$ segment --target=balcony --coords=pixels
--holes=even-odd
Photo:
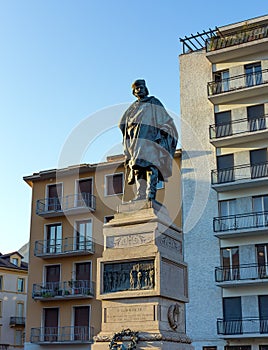
[[[25,327],[25,317],[10,317],[10,321],[9,323],[10,327]]]
[[[266,139],[268,136],[268,115],[265,115],[249,120],[246,118],[233,121],[226,123],[210,125],[209,129],[210,141],[215,147],[220,147],[231,146],[236,144],[249,142],[259,140]]]
[[[264,51],[266,48],[268,40],[268,23],[259,25],[252,26],[245,28],[226,33],[218,33],[218,35],[213,36],[206,40],[206,45],[207,57],[210,61],[210,62],[214,63],[239,57],[246,56],[253,53],[258,52]]]
[[[218,170],[212,170],[211,174],[211,178],[212,186],[218,192],[251,187],[263,186],[268,184],[268,162],[257,164],[252,165],[248,164],[240,165],[229,168]]]
[[[95,289],[95,283],[91,281],[85,280],[71,280],[73,281],[55,282],[49,282],[41,284],[33,284],[32,298],[35,300],[47,301],[54,300],[61,300],[78,299],[93,298]]]
[[[65,344],[86,344],[93,343],[94,328],[85,326],[68,326],[64,327],[52,327],[32,328],[31,331],[30,342],[38,344],[43,345],[50,344],[48,345]]]
[[[9,348],[9,344],[0,344],[0,350],[8,350]]]
[[[268,211],[261,211],[263,212],[246,213],[226,216],[216,217],[213,220],[213,228],[216,236],[220,238],[227,238],[231,236],[242,236],[251,235],[252,233],[257,234],[267,234],[268,226]]]
[[[42,217],[47,218],[60,216],[64,216],[66,214],[79,214],[91,212],[95,211],[96,207],[96,198],[92,194],[86,193],[80,193],[78,194],[70,195],[63,197],[53,197],[37,200],[36,207],[36,214]]]
[[[218,81],[213,81],[208,83],[208,97],[211,102],[215,104],[222,104],[237,101],[241,101],[245,99],[267,94],[268,92],[268,69],[264,69],[250,74],[243,74]]]
[[[40,240],[35,242],[34,255],[38,257],[45,258],[53,258],[57,257],[57,258],[69,256],[81,256],[90,254],[94,254],[95,250],[95,243],[92,239],[88,239],[78,243],[77,237],[68,237],[68,238],[52,240]]]
[[[236,319],[232,320],[228,320],[218,319],[217,322],[217,331],[218,335],[222,335],[226,338],[234,338],[241,339],[239,338],[258,337],[268,337],[268,319],[263,319],[255,317],[247,317],[249,318],[244,318],[237,320]]]
[[[239,285],[248,285],[257,284],[268,283],[268,265],[248,264],[242,264],[238,266],[228,267],[215,267],[215,280],[219,286],[224,287],[236,287]]]

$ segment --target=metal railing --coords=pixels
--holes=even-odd
[[[229,320],[218,319],[217,322],[217,332],[218,334],[227,335],[231,335],[254,334],[263,334],[268,333],[268,319],[264,319],[255,317],[248,317],[250,318],[245,318]]]
[[[15,325],[21,326],[25,326],[25,317],[10,317],[10,320],[9,325],[12,326],[17,326]]]
[[[221,81],[215,81],[209,82],[207,86],[208,90],[208,96],[211,96],[227,92],[233,91],[264,84],[268,83],[268,68],[263,70],[254,72],[246,74],[243,74],[228,78],[220,80]]]
[[[235,166],[231,168],[229,168],[218,170],[212,170],[211,175],[211,180],[212,184],[219,184],[233,182],[243,180],[255,179],[260,178],[267,177],[268,175],[268,162],[264,162],[266,163],[252,164],[247,164]]]
[[[33,343],[44,343],[48,342],[61,343],[89,343],[93,342],[94,331],[94,327],[84,326],[68,326],[64,327],[48,327],[32,328],[31,331],[30,341]]]
[[[34,255],[37,256],[52,256],[60,254],[83,253],[81,252],[88,253],[95,253],[95,243],[93,239],[85,239],[80,242],[78,237],[68,237],[63,239],[45,240],[39,240],[35,242]]]
[[[262,265],[254,264],[242,264],[238,266],[226,267],[216,267],[215,270],[215,282],[234,281],[252,280],[259,279],[267,279],[268,277],[268,265],[266,264]]]
[[[86,208],[93,211],[96,209],[96,200],[95,196],[89,193],[79,193],[77,194],[69,195],[62,197],[53,197],[37,200],[36,207],[36,215],[40,215],[51,212],[63,212],[67,210],[81,208]]]
[[[265,25],[260,25],[246,28],[242,29],[226,34],[221,33],[221,35],[209,37],[206,41],[206,51],[209,52],[225,48],[250,42],[268,37],[268,24],[263,24]]]
[[[260,116],[250,120],[246,118],[232,121],[228,123],[223,123],[210,125],[209,127],[209,131],[210,139],[214,139],[235,135],[250,132],[254,132],[267,129],[267,121],[268,115],[263,115],[265,116]]]
[[[94,297],[95,285],[94,281],[82,280],[70,280],[72,281],[56,282],[48,282],[40,284],[33,284],[32,299],[47,299],[59,297],[61,298],[65,298],[87,296]]]
[[[237,230],[248,229],[252,228],[254,229],[268,226],[268,211],[261,211],[263,212],[248,213],[231,215],[227,216],[215,217],[213,220],[213,226],[214,232],[223,232]]]
[[[0,350],[8,350],[9,348],[9,344],[0,344]]]

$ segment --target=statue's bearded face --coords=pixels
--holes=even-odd
[[[139,99],[146,97],[148,94],[147,89],[145,85],[138,85],[136,86],[135,86],[133,90],[133,94]]]

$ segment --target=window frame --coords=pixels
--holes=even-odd
[[[17,280],[17,292],[20,293],[24,293],[25,291],[25,278],[22,277],[18,277]],[[18,288],[20,287],[20,283],[19,282],[21,281],[22,288]]]
[[[104,193],[105,197],[108,197],[122,195],[124,192],[124,172],[114,172],[116,173],[105,174],[105,178],[104,182],[105,184],[104,189]],[[108,178],[115,177],[113,176],[117,176],[120,175],[122,176],[122,192],[114,193],[109,194],[108,191]]]

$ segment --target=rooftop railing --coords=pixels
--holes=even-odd
[[[263,279],[267,279],[268,277],[268,265],[266,264],[262,265],[254,264],[242,264],[238,266],[226,267],[216,267],[215,270],[215,282],[236,281],[250,280]]]
[[[209,82],[207,86],[208,90],[208,96],[211,96],[224,93],[243,89],[256,86],[261,85],[268,83],[268,69],[262,70],[246,74],[243,74],[228,78],[216,81]]]
[[[96,209],[96,200],[95,196],[89,193],[77,193],[79,194],[68,195],[64,197],[53,197],[37,200],[36,207],[36,215],[42,215],[51,212],[62,212],[67,211],[73,209],[84,208],[93,211]]]
[[[40,257],[45,256],[66,255],[70,254],[74,255],[75,253],[79,254],[86,253],[94,253],[95,249],[95,242],[91,239],[87,239],[80,241],[78,237],[68,237],[63,239],[45,240],[39,240],[35,242],[34,255]]]
[[[247,317],[249,318],[245,318],[229,320],[218,319],[217,322],[217,332],[218,334],[227,335],[232,335],[255,334],[267,334],[268,332],[268,319],[264,319],[255,317]]]
[[[37,344],[48,343],[93,343],[94,328],[86,326],[67,326],[65,327],[48,327],[32,328],[31,331],[30,341],[33,343],[39,343]]]
[[[223,232],[236,230],[251,229],[255,229],[264,227],[268,226],[268,211],[261,211],[263,212],[246,213],[242,214],[238,214],[226,216],[216,217],[214,218],[213,223],[214,232]]]
[[[219,170],[212,170],[211,175],[211,180],[213,185],[240,181],[241,180],[245,180],[263,178],[268,176],[268,162],[264,162],[266,163],[254,164],[255,165],[250,164],[240,165],[229,168],[227,168]]]
[[[268,115],[263,115],[265,116],[260,116],[253,119],[244,118],[242,119],[231,121],[227,123],[223,123],[210,125],[209,130],[210,139],[215,139],[230,136],[241,134],[249,132],[254,132],[267,129],[267,125],[268,125],[267,121]]]
[[[220,33],[220,35],[210,37],[206,41],[206,51],[209,52],[225,48],[243,44],[254,41],[266,38],[268,37],[268,23],[252,27],[249,27],[232,32],[228,33],[229,34]]]
[[[56,282],[48,282],[40,284],[33,284],[32,299],[52,299],[56,298],[61,299],[75,298],[88,297],[94,297],[95,285],[94,281],[82,280],[70,280],[72,281]]]
[[[25,326],[25,317],[10,317],[10,320],[9,325],[12,326]]]

